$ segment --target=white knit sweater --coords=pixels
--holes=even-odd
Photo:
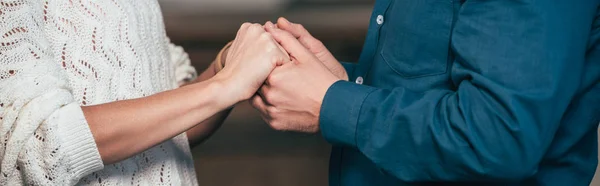
[[[185,134],[180,135],[140,154],[113,165],[103,166],[94,140],[80,106],[98,104],[146,96],[178,87],[184,80],[195,77],[195,71],[190,65],[188,57],[181,48],[170,45],[166,36],[160,8],[157,0],[0,0],[0,141],[0,158],[1,164],[0,185],[197,185],[191,154]]]

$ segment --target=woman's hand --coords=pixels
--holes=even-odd
[[[281,65],[285,62],[290,61],[289,56],[273,38],[270,33],[266,32],[263,26],[259,24],[244,23],[238,32],[236,38],[227,53],[226,60],[226,66],[214,78],[223,81],[227,91],[223,96],[229,96],[237,101],[241,101],[249,99],[262,85],[270,73],[276,66]]]

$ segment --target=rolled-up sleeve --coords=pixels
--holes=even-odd
[[[83,177],[95,171],[101,170],[104,166],[93,136],[81,108],[78,103],[73,97],[66,74],[52,58],[48,40],[43,32],[44,28],[39,24],[44,17],[35,11],[35,7],[43,6],[41,1],[25,1],[21,3],[13,3],[10,11],[0,11],[0,33],[9,33],[0,38],[2,45],[0,51],[0,137],[3,141],[0,145],[0,154],[1,166],[0,185],[74,185]]]

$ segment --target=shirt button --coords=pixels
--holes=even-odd
[[[363,77],[357,77],[356,81],[354,82],[357,84],[362,85],[363,83]]]
[[[378,25],[382,25],[384,23],[384,19],[383,15],[378,15],[376,21]]]

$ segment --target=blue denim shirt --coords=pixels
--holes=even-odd
[[[600,119],[600,17],[598,0],[545,1],[532,0],[378,0],[375,4],[363,52],[357,64],[343,63],[351,81],[338,81],[328,89],[321,108],[320,121],[322,135],[335,146],[331,157],[330,184],[334,186],[423,185],[588,185],[594,174],[597,162],[597,129]]]

